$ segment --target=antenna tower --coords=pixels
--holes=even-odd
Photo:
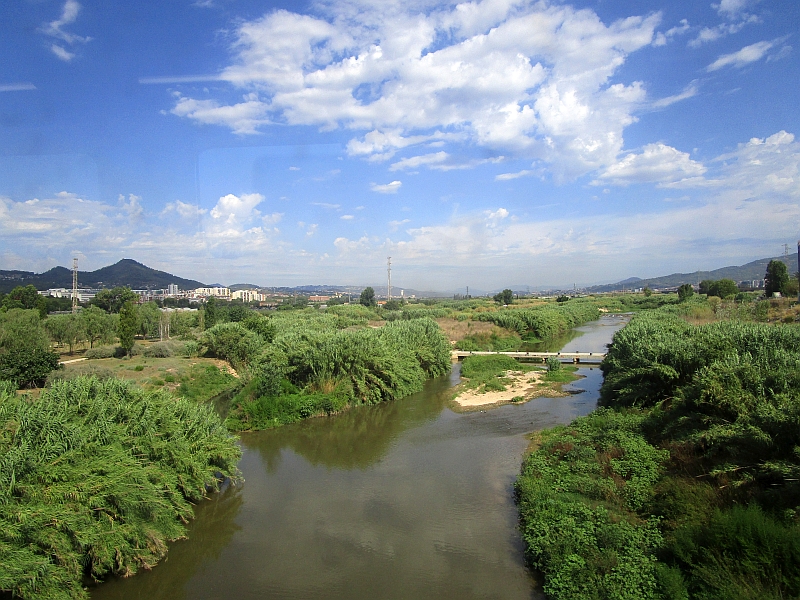
[[[72,312],[73,314],[77,313],[78,301],[78,258],[73,258],[73,279],[72,302]]]
[[[391,257],[387,257],[387,274],[388,278],[387,283],[387,301],[391,300]]]

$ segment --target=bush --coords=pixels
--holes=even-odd
[[[259,335],[249,330],[239,323],[222,323],[215,326],[203,333],[201,343],[213,355],[229,362],[237,370],[245,367],[262,351],[266,343]]]
[[[562,367],[561,361],[555,356],[551,356],[546,359],[546,364],[548,372],[553,372],[560,371]]]
[[[110,575],[129,575],[155,564],[168,552],[166,542],[185,536],[184,523],[193,516],[192,504],[204,498],[209,490],[218,489],[220,477],[237,477],[236,463],[241,452],[212,409],[175,398],[166,392],[146,392],[117,379],[78,378],[72,381],[57,382],[34,402],[15,395],[5,395],[0,402],[0,435],[0,589],[30,600],[53,598],[86,598],[84,576],[100,579]]]
[[[113,346],[102,346],[94,348],[88,350],[84,353],[84,357],[89,359],[123,358],[126,354],[124,348]]]

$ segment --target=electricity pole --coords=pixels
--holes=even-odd
[[[388,278],[387,283],[387,301],[391,301],[391,257],[387,257],[387,274]]]

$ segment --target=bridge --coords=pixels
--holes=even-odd
[[[455,350],[450,352],[452,358],[460,361],[469,356],[503,355],[518,359],[545,362],[549,357],[554,357],[563,362],[598,364],[602,362],[606,355],[605,353],[589,352],[503,352],[477,351],[463,351]]]

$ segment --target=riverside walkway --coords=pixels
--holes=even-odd
[[[503,355],[518,359],[544,362],[550,357],[555,357],[563,362],[600,364],[606,356],[606,353],[588,352],[503,352],[477,351],[465,351],[455,350],[451,352],[451,358],[460,361],[464,358],[470,356]]]

